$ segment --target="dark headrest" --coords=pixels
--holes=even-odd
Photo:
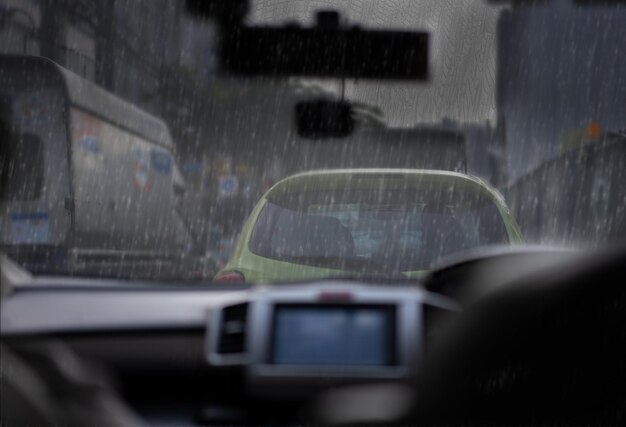
[[[351,233],[337,218],[325,216],[303,214],[298,216],[294,221],[290,221],[280,233],[283,241],[274,246],[275,251],[281,255],[294,256],[327,256],[352,257],[354,250],[354,245]]]

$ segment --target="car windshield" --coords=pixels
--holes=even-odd
[[[0,0],[0,251],[32,274],[207,284],[226,281],[275,282],[363,273],[402,279],[428,270],[444,258],[479,248],[527,243],[579,247],[600,247],[626,241],[626,7],[619,1],[550,0],[290,1],[278,0],[214,1],[206,11],[199,2],[172,0]],[[430,176],[416,184],[406,176]]]

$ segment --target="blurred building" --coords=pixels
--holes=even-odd
[[[504,151],[508,176],[500,182],[528,242],[559,244],[576,243],[589,245],[626,241],[626,191],[624,185],[626,162],[624,131],[626,127],[626,8],[618,1],[566,0],[537,1],[533,0],[489,0],[494,3],[505,3],[510,7],[500,15],[497,30],[498,43],[497,92],[498,124],[497,136]]]
[[[0,53],[23,53],[37,55],[40,53],[40,46],[38,34],[38,30],[41,22],[41,9],[38,2],[33,0],[0,0]]]
[[[180,65],[183,22],[186,18],[183,13],[184,3],[176,0],[0,0],[0,53],[43,55],[87,79],[161,117],[167,117],[174,108],[166,94],[164,76]]]
[[[510,7],[500,15],[497,30],[497,101],[499,133],[502,141],[506,146],[509,184],[547,161],[561,155],[564,147],[571,145],[572,135],[592,123],[603,131],[618,131],[626,128],[626,85],[623,80],[626,75],[626,8],[617,1],[565,0],[538,1],[534,0],[488,0],[494,3],[506,3]]]

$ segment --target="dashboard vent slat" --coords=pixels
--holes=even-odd
[[[226,307],[222,311],[222,316],[219,333],[217,350],[219,354],[229,355],[245,353],[246,331],[246,327],[248,308],[248,303],[244,303]]]

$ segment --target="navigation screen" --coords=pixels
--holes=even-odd
[[[278,305],[275,310],[272,363],[291,365],[355,365],[386,366],[395,364],[395,309],[390,306],[330,306]]]

